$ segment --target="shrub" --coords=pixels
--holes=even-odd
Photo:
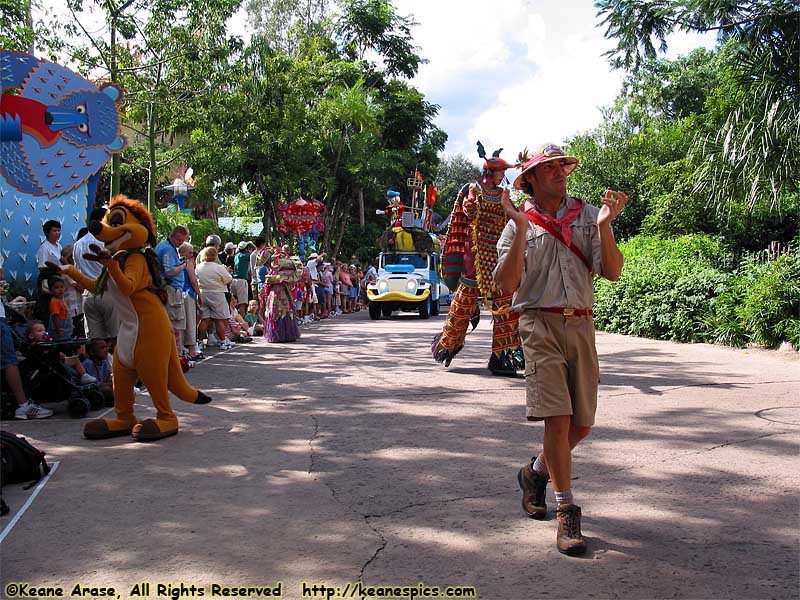
[[[800,348],[800,255],[796,252],[762,264],[751,258],[744,259],[738,266],[733,263],[732,256],[715,237],[694,235],[668,239],[639,236],[619,245],[626,259],[622,277],[615,283],[599,278],[595,280],[596,304],[596,326],[607,331],[660,339],[680,341],[701,341],[737,346],[753,343],[774,348],[785,340]]]
[[[608,331],[653,338],[686,341],[704,340],[704,328],[697,326],[703,321],[709,302],[724,289],[729,276],[724,272],[724,266],[731,263],[732,258],[719,241],[711,237],[694,235],[668,239],[656,237],[639,236],[619,245],[625,257],[625,266],[620,280],[614,283],[599,278],[595,280],[596,301],[595,308],[597,326]]]
[[[785,340],[790,341],[797,347],[797,336],[800,318],[800,255],[783,255],[774,260],[763,263],[747,260],[741,264],[739,285],[742,302],[738,314],[749,342],[770,347],[775,347]]]

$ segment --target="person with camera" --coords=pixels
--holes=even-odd
[[[599,375],[592,310],[594,300],[593,278],[596,274],[614,282],[620,277],[624,260],[615,240],[611,225],[628,200],[623,192],[607,190],[599,208],[567,194],[567,178],[578,165],[578,158],[566,155],[557,145],[547,144],[538,149],[534,155],[520,154],[518,165],[522,170],[513,185],[530,197],[518,211],[511,202],[509,190],[504,191],[500,202],[509,220],[497,242],[498,260],[494,275],[498,286],[506,293],[513,293],[512,307],[520,313],[519,329],[525,357],[527,419],[533,421],[544,421],[544,450],[518,471],[518,481],[523,493],[522,508],[530,518],[543,519],[547,516],[546,484],[552,481],[557,503],[557,549],[568,556],[585,553],[586,544],[581,532],[581,508],[576,503],[571,489],[572,451],[590,432],[595,420]]]

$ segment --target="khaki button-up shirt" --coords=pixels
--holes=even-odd
[[[513,296],[512,303],[514,310],[521,311],[525,309],[550,307],[591,308],[594,302],[593,274],[602,275],[599,233],[597,223],[599,208],[587,203],[571,226],[573,243],[593,266],[593,273],[589,272],[585,264],[565,245],[540,226],[529,223],[528,227],[523,272],[519,287]],[[495,274],[505,260],[515,235],[515,223],[509,220],[497,242],[498,260]],[[556,213],[556,218],[562,218],[568,209],[578,200],[568,196]]]

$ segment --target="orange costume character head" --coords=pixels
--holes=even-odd
[[[106,250],[113,253],[119,250],[138,248],[145,246],[155,247],[157,242],[155,224],[151,215],[140,202],[130,199],[123,195],[117,195],[112,199],[103,221],[94,221],[89,224],[90,232],[105,244]]]

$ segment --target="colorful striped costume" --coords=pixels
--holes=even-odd
[[[432,352],[434,359],[448,366],[457,353],[463,348],[469,322],[476,328],[480,313],[478,302],[480,294],[491,311],[494,323],[493,328],[492,351],[488,367],[495,374],[512,375],[525,367],[518,331],[519,315],[511,310],[511,295],[503,295],[494,282],[493,271],[497,263],[496,243],[507,222],[507,218],[500,204],[502,188],[488,189],[476,183],[464,185],[459,192],[454,207],[445,250],[442,261],[445,282],[452,289],[457,286],[443,330],[433,339]]]

